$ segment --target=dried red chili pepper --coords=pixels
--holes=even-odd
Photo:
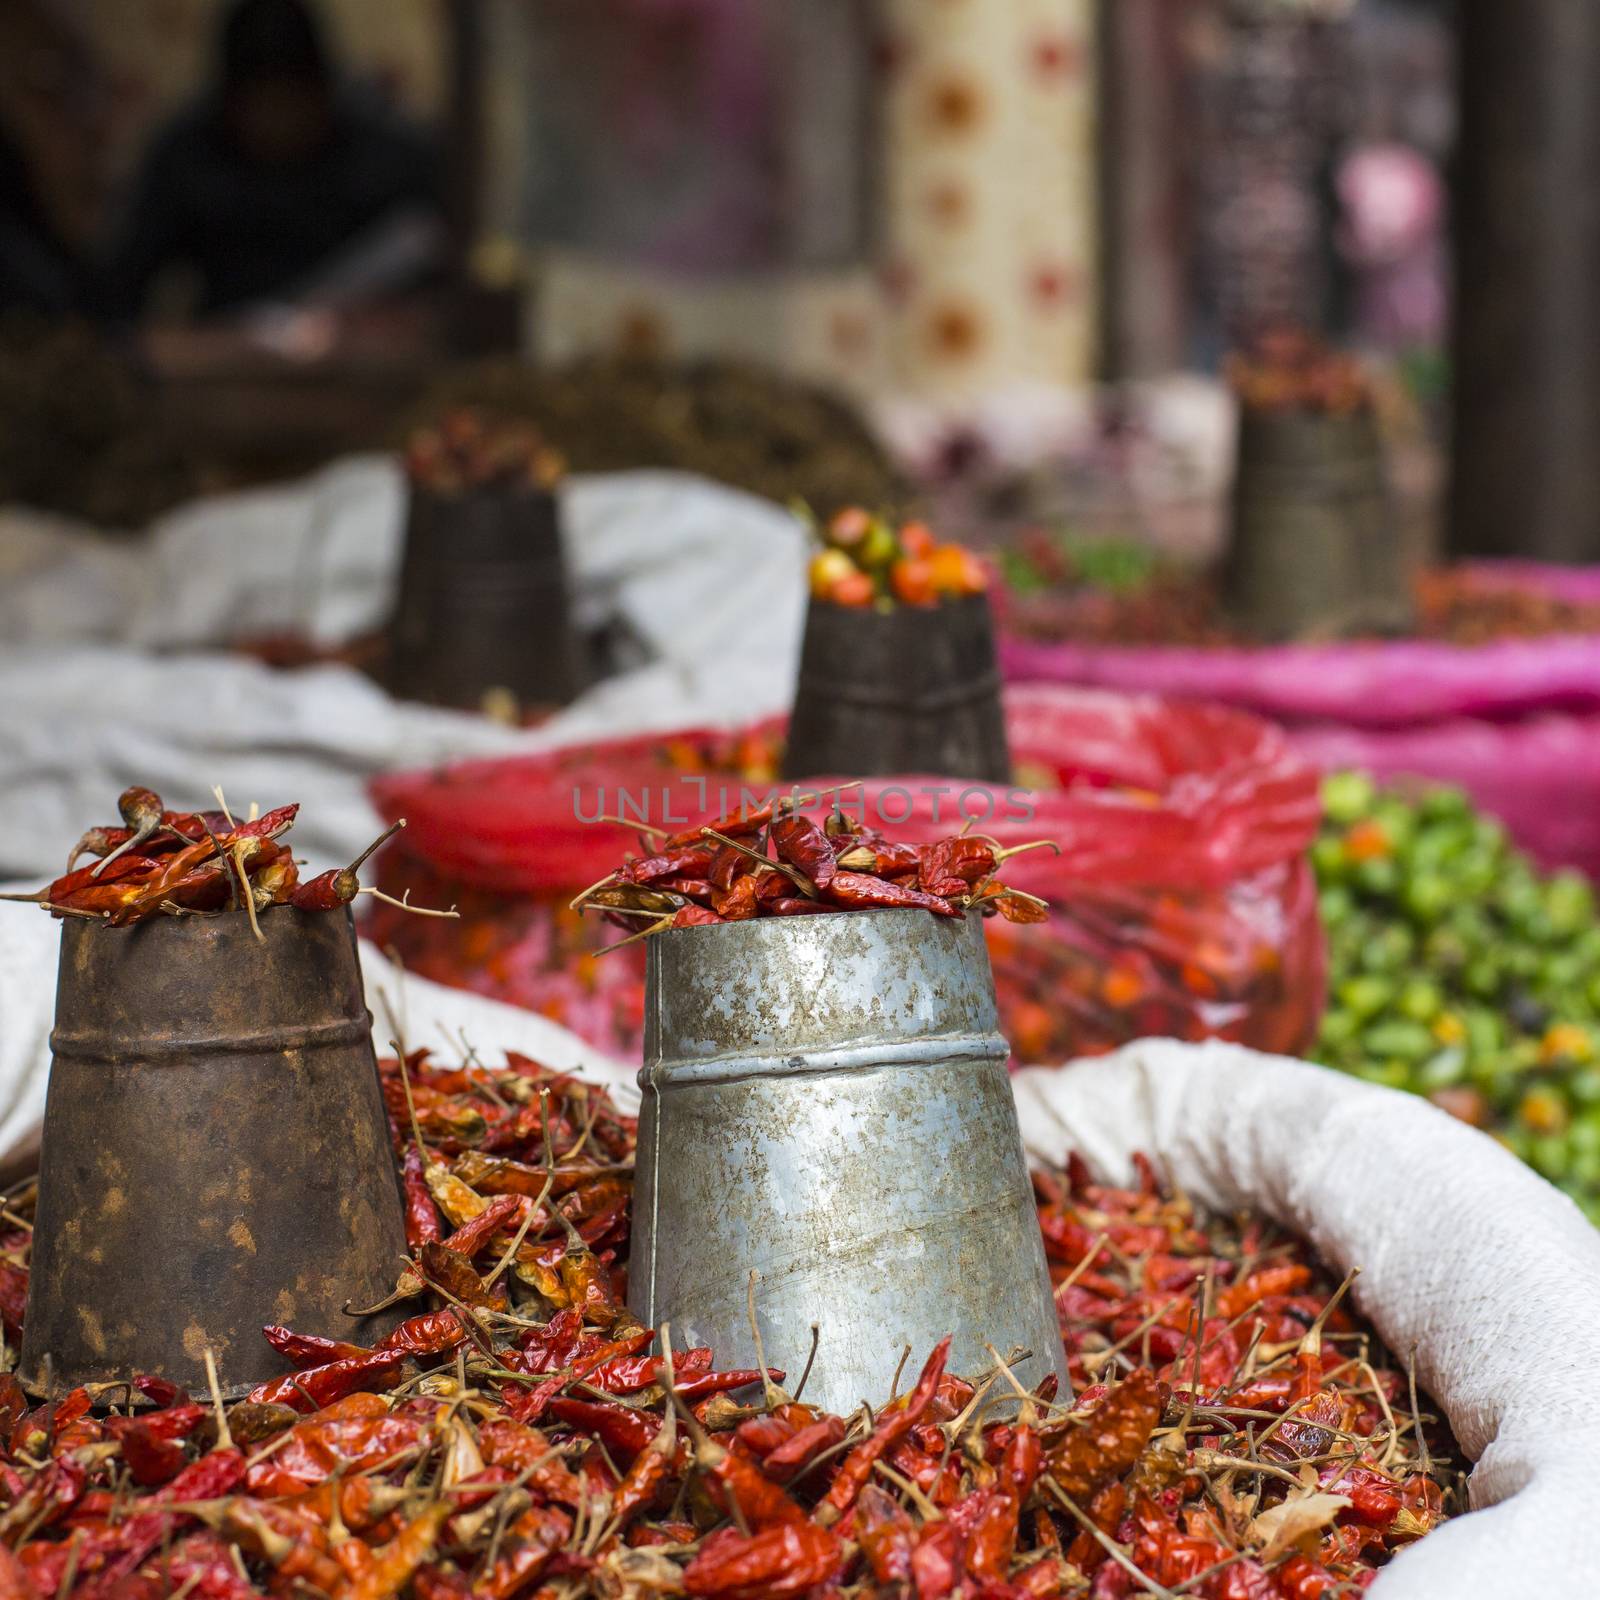
[[[462,1255],[451,1249],[447,1242],[425,1244],[417,1254],[424,1282],[438,1287],[455,1299],[471,1306],[495,1307],[500,1298],[485,1285],[483,1280]]]
[[[770,908],[773,915],[783,916],[825,914],[834,911],[836,908],[819,901],[793,896],[782,896],[771,902]]]
[[[673,928],[679,928],[720,924],[725,920],[710,908],[698,905],[689,905],[681,908],[674,915],[672,922]]]
[[[583,1380],[615,1357],[635,1355],[650,1342],[654,1335],[645,1331],[620,1340],[606,1342],[576,1362],[570,1372],[558,1373],[509,1404],[509,1408],[520,1421],[531,1422],[538,1420],[552,1400],[570,1383]]]
[[[0,1543],[0,1600],[39,1600],[28,1573],[8,1546]]]
[[[532,1582],[543,1570],[556,1550],[565,1544],[572,1527],[571,1517],[552,1507],[535,1507],[519,1516],[508,1529],[504,1545],[505,1551],[485,1575],[474,1583],[473,1593],[489,1600],[506,1600]]]
[[[703,879],[708,877],[712,863],[719,849],[702,841],[692,845],[626,863],[620,872],[628,881],[651,885],[662,879],[675,878]]]
[[[262,1328],[263,1336],[273,1348],[299,1368],[306,1369],[328,1364],[335,1361],[371,1355],[371,1350],[361,1346],[313,1335],[301,1334],[282,1326],[269,1325]]]
[[[833,1577],[843,1561],[840,1541],[830,1530],[805,1521],[773,1525],[747,1537],[731,1527],[709,1537],[683,1574],[683,1585],[688,1594],[730,1600],[757,1600],[803,1594]]]
[[[407,1149],[402,1165],[402,1182],[405,1205],[405,1221],[408,1246],[414,1250],[427,1243],[439,1241],[442,1231],[438,1210],[423,1176],[424,1158],[419,1147],[412,1143]]]
[[[909,1578],[916,1531],[912,1518],[889,1494],[869,1481],[861,1490],[855,1507],[853,1526],[856,1538],[878,1582],[885,1585],[900,1585]]]
[[[825,890],[818,891],[822,897],[842,909],[924,909],[943,917],[960,917],[961,910],[945,898],[862,873],[842,870],[834,874]]]
[[[683,1378],[675,1387],[675,1392],[684,1400],[697,1400],[713,1395],[751,1386],[763,1381],[760,1369],[733,1369],[719,1373],[715,1372]],[[774,1383],[781,1383],[787,1374],[783,1370],[768,1368],[765,1375]]]
[[[1162,1401],[1154,1373],[1140,1367],[1096,1403],[1085,1426],[1074,1429],[1049,1457],[1048,1472],[1065,1494],[1077,1501],[1087,1501],[1103,1483],[1128,1473],[1139,1458],[1161,1418]]]
[[[106,1430],[119,1445],[134,1482],[147,1487],[169,1481],[183,1468],[188,1457],[183,1442],[192,1434],[206,1414],[205,1407],[187,1403],[143,1416],[129,1417],[110,1416],[106,1421]]]
[[[503,1195],[497,1197],[477,1216],[464,1223],[441,1242],[444,1248],[469,1259],[485,1248],[496,1234],[508,1225],[516,1227],[529,1204],[522,1196]]]
[[[844,1419],[834,1416],[825,1416],[795,1432],[792,1437],[772,1450],[763,1460],[763,1470],[781,1481],[792,1479],[809,1466],[814,1458],[832,1449],[843,1441],[846,1431]]]
[[[987,843],[971,837],[954,836],[919,851],[921,886],[927,891],[944,896],[958,896],[972,891],[996,869],[995,850]]]
[[[377,1346],[380,1351],[402,1351],[413,1356],[432,1356],[452,1350],[467,1337],[468,1329],[462,1316],[452,1308],[447,1308],[423,1313],[401,1322]]]
[[[625,1406],[590,1400],[556,1396],[547,1401],[545,1411],[551,1417],[579,1428],[605,1442],[608,1447],[630,1462],[653,1441],[661,1425],[655,1416]]]
[[[668,1405],[662,1425],[648,1445],[637,1455],[618,1486],[612,1500],[612,1517],[618,1527],[624,1527],[636,1512],[647,1508],[656,1500],[667,1483],[676,1463],[678,1452],[675,1409]]]
[[[668,836],[664,842],[664,849],[671,851],[694,845],[705,844],[706,830],[732,837],[742,839],[756,834],[771,821],[775,807],[774,801],[748,808],[720,818],[709,824],[702,824],[684,832]]]
[[[758,882],[752,875],[745,874],[734,879],[727,891],[713,889],[712,908],[724,922],[738,922],[755,918],[758,913]]]
[[[832,1523],[849,1510],[863,1485],[867,1482],[875,1463],[919,1422],[933,1401],[948,1358],[951,1338],[947,1335],[928,1357],[917,1383],[902,1405],[880,1416],[871,1435],[846,1456],[816,1514],[818,1521]]]
[[[834,846],[822,829],[809,819],[797,813],[792,813],[773,821],[769,829],[769,835],[781,859],[803,874],[818,891],[825,888],[838,869]]]
[[[442,1501],[421,1511],[377,1553],[369,1570],[339,1591],[338,1600],[386,1600],[402,1592],[416,1571],[432,1553],[445,1521],[455,1509],[448,1501]]]
[[[314,1411],[357,1390],[379,1390],[399,1377],[404,1352],[377,1351],[340,1359],[259,1385],[250,1391],[249,1400],[257,1404],[280,1404],[301,1412]]]

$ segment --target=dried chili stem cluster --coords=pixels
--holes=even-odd
[[[33,1408],[11,1376],[0,1377],[0,1593],[23,1600],[247,1600],[260,1595],[348,1600],[575,1600],[684,1595],[740,1600],[793,1595],[1115,1599],[1133,1594],[1227,1600],[1331,1600],[1363,1590],[1394,1549],[1429,1532],[1444,1513],[1443,1439],[1418,1412],[1415,1391],[1343,1307],[1302,1246],[1249,1219],[1206,1223],[1143,1168],[1136,1189],[1097,1186],[1079,1162],[1036,1181],[1073,1391],[1023,1390],[1002,1358],[967,1379],[949,1373],[945,1340],[888,1403],[836,1417],[804,1403],[805,1374],[717,1369],[711,1353],[635,1326],[623,1298],[634,1128],[598,1089],[513,1056],[505,1069],[437,1067],[415,1055],[382,1064],[402,1164],[412,1258],[395,1290],[414,1310],[375,1350],[275,1327],[265,1334],[296,1370],[229,1409],[154,1378]],[[14,1350],[25,1306],[29,1195],[13,1197],[0,1238],[0,1314]]]
[[[662,930],[770,917],[881,909],[922,909],[940,917],[958,917],[973,909],[1021,923],[1045,920],[1046,905],[1035,897],[1004,885],[995,874],[1006,858],[1031,848],[1057,848],[1047,841],[1007,849],[988,836],[963,833],[924,847],[893,840],[835,808],[820,824],[801,813],[822,796],[795,795],[765,803],[672,835],[653,830],[654,854],[633,858],[577,897],[573,908],[598,911],[639,938]]]
[[[526,419],[461,406],[448,412],[433,426],[417,430],[407,442],[404,462],[411,483],[439,495],[460,494],[482,489],[553,489],[566,474],[565,458],[549,444],[539,428]]]
[[[1372,409],[1373,386],[1358,359],[1335,350],[1311,334],[1295,329],[1281,329],[1262,334],[1249,349],[1230,354],[1225,364],[1226,378],[1244,407],[1256,412],[1279,413],[1298,412],[1345,416]]]
[[[89,828],[72,848],[65,873],[35,895],[20,897],[42,905],[56,915],[91,917],[119,927],[160,917],[219,913],[242,908],[260,938],[259,913],[279,905],[306,911],[338,911],[363,893],[389,899],[374,888],[362,889],[357,873],[371,855],[405,824],[403,818],[370,844],[348,868],[332,869],[302,883],[295,860],[284,840],[300,809],[293,803],[238,821],[217,789],[219,810],[187,813],[168,810],[154,791],[138,786],[127,788],[118,799],[121,826]],[[455,909],[439,912],[395,902],[408,912],[454,917]],[[81,869],[75,864],[86,854],[99,858]]]

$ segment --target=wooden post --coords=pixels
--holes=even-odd
[[[450,64],[446,122],[449,221],[454,265],[461,275],[479,232],[486,142],[485,119],[484,17],[482,0],[449,0],[444,12]]]
[[[1190,0],[1099,0],[1095,24],[1098,49],[1101,375],[1111,381],[1164,374],[1184,366],[1188,334],[1187,240],[1182,207],[1186,148],[1183,133],[1185,102],[1181,33]]]
[[[1451,552],[1460,556],[1513,555],[1567,562],[1600,561],[1600,95],[1600,7],[1585,0],[1461,0],[1461,124],[1454,220],[1456,287]]]

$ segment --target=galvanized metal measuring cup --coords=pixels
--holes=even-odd
[[[756,1364],[747,1311],[750,1268],[759,1271],[756,1299],[766,1358],[797,1383],[817,1323],[820,1341],[805,1399],[841,1411],[886,1398],[907,1344],[913,1371],[940,1337],[953,1333],[952,1371],[979,1372],[1018,1346],[1032,1353],[1013,1368],[1026,1385],[1064,1370],[1062,1347],[1010,1088],[980,918],[946,921],[915,910],[770,919],[669,931],[649,940],[645,1056],[628,1303],[645,1325],[671,1320],[675,1347],[711,1345],[721,1363]]]
[[[350,913],[307,913],[277,907],[262,914],[259,944],[244,914],[160,919],[122,929],[64,920],[31,1274],[20,1364],[22,1382],[40,1392],[155,1373],[203,1394],[206,1349],[213,1351],[228,1396],[292,1369],[261,1337],[264,1323],[278,1323],[367,1344],[404,1316],[403,1307],[362,1321],[343,1315],[344,1304],[370,1305],[391,1290],[407,1242]]]

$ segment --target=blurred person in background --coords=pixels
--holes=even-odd
[[[237,317],[293,307],[337,309],[420,286],[438,272],[447,254],[436,148],[429,137],[342,77],[308,0],[230,0],[219,26],[215,83],[154,138],[137,178],[124,225],[110,252],[102,294],[105,310],[115,319],[132,319],[146,311],[159,281],[181,268],[192,278],[192,312],[202,318]]]
[[[0,314],[18,309],[53,315],[66,312],[73,306],[79,290],[79,264],[72,249],[60,235],[41,197],[27,148],[0,119]]]
[[[84,287],[83,266],[102,212],[104,152],[115,94],[84,33],[67,12],[46,0],[0,0],[0,314],[20,310],[51,316],[76,308]]]

